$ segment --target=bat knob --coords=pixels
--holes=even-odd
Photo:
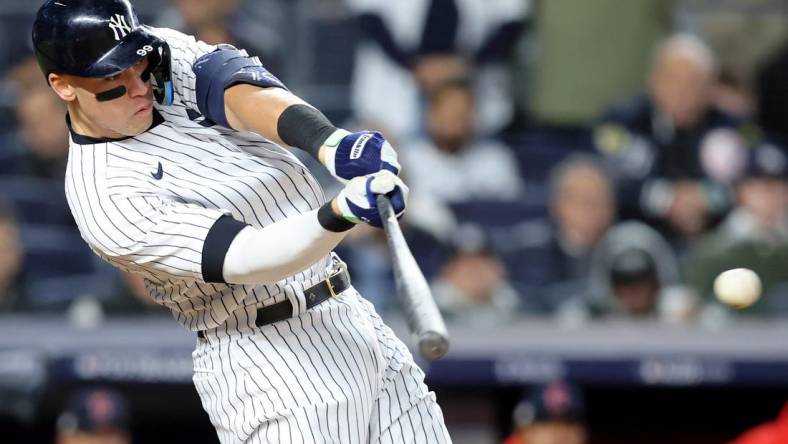
[[[432,361],[439,359],[447,353],[449,349],[449,342],[446,336],[433,331],[429,331],[422,334],[419,339],[418,346],[422,356]]]

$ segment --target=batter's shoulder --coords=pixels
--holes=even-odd
[[[165,40],[169,46],[173,59],[184,59],[191,61],[203,54],[213,51],[217,46],[211,45],[197,39],[193,36],[171,28],[163,28],[147,26],[148,30],[155,35]]]
[[[175,29],[163,27],[156,27],[144,25],[147,29],[149,31],[153,34],[168,41],[168,44],[171,40],[178,42],[195,42],[197,41],[195,37],[191,35],[182,32]]]

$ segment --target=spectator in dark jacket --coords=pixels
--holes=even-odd
[[[785,81],[788,77],[788,41],[785,47],[766,63],[759,73],[757,81],[758,97],[757,111],[758,115],[758,122],[769,135],[784,145],[788,145],[788,86]]]
[[[623,215],[641,217],[660,224],[663,231],[679,244],[682,240],[700,235],[727,208],[727,197],[720,183],[730,179],[737,162],[736,154],[744,146],[742,125],[734,118],[714,108],[711,103],[711,90],[716,71],[714,55],[701,41],[691,36],[677,35],[663,42],[657,50],[649,81],[649,93],[612,110],[595,132],[596,146],[615,166],[620,184]]]
[[[616,219],[616,199],[611,181],[605,169],[596,157],[588,155],[576,155],[565,160],[551,171],[550,184],[550,219],[532,223],[545,226],[541,231],[549,232],[547,237],[528,236],[531,245],[526,246],[519,254],[528,259],[521,261],[523,266],[513,271],[512,278],[518,281],[528,311],[552,312],[573,294],[584,291],[591,266],[591,253]]]

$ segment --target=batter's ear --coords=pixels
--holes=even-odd
[[[48,78],[50,85],[56,94],[64,101],[69,102],[76,100],[76,95],[75,88],[71,84],[66,76],[61,75],[54,73],[49,73]]]

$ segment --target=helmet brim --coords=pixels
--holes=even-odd
[[[149,32],[144,27],[140,26],[125,37],[115,47],[89,66],[81,76],[88,77],[108,77],[119,74],[147,56],[152,51],[146,50],[145,46],[149,46],[155,49],[163,44],[162,40]]]

